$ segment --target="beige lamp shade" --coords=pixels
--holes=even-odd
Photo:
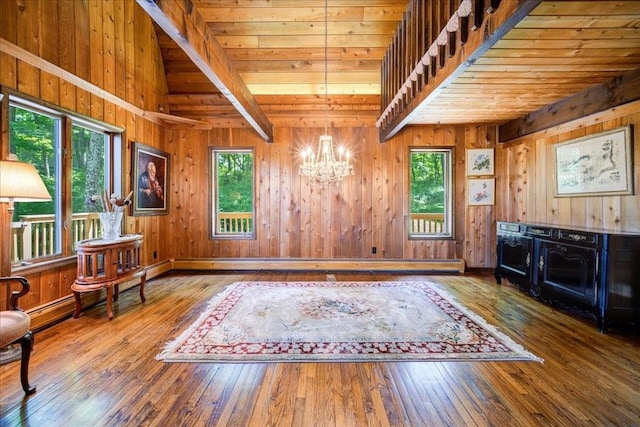
[[[47,201],[51,200],[51,197],[35,167],[32,164],[18,161],[6,160],[0,161],[0,202],[24,202]]]

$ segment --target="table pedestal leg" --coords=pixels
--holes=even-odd
[[[144,288],[146,280],[146,269],[141,277],[140,290],[140,298],[143,303],[147,300],[146,299],[144,295]]]
[[[81,304],[80,293],[74,291],[75,304],[76,306],[75,311],[73,315],[73,318],[78,318],[80,314],[81,310]]]
[[[108,319],[111,320],[113,319],[113,313],[112,309],[113,299],[113,286],[107,286],[106,307]]]

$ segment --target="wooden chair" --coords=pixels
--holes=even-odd
[[[28,369],[29,361],[34,342],[33,335],[30,329],[31,320],[28,314],[24,313],[18,306],[18,299],[28,293],[30,289],[30,284],[26,278],[18,276],[12,277],[4,277],[0,278],[0,285],[8,285],[13,282],[19,281],[23,288],[19,291],[12,291],[9,301],[9,309],[4,311],[0,311],[0,348],[16,343],[20,343],[22,352],[21,357],[21,371],[20,371],[22,387],[27,395],[33,394],[36,390],[35,386],[30,386],[28,380]]]

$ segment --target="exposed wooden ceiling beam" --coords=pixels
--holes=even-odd
[[[527,135],[531,134],[583,117],[587,116],[632,102],[640,100],[640,70],[635,70],[606,83],[596,86],[530,113],[519,119],[514,120],[499,127],[499,142],[508,142]]]
[[[137,0],[137,2],[166,34],[175,41],[206,77],[212,82],[262,138],[269,142],[273,142],[273,125],[261,109],[239,74],[232,67],[224,51],[190,0]]]

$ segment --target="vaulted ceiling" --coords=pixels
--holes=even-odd
[[[176,3],[191,5],[183,13],[163,11],[166,20],[149,11],[156,24],[170,93],[168,103],[171,115],[192,119],[217,127],[242,127],[272,124],[276,126],[324,126],[326,104],[330,125],[341,126],[374,125],[385,106],[380,105],[380,63],[408,6],[409,0],[328,0],[327,16],[328,102],[324,99],[325,0],[182,0]],[[450,75],[433,80],[404,112],[402,125],[444,123],[483,123],[504,124],[588,89],[637,72],[640,68],[640,1],[530,1],[536,5],[523,16],[506,20],[494,34],[482,33],[482,46],[475,52],[465,52],[466,61],[461,62]],[[242,82],[226,79],[227,85],[217,85],[206,67],[225,82],[225,73],[238,76]],[[500,7],[517,10],[524,1],[502,0]],[[137,0],[149,12],[148,0]],[[162,8],[174,0],[157,1]],[[201,39],[194,37],[194,30],[203,31]],[[213,54],[201,53],[214,44]],[[191,28],[184,23],[187,19],[194,20]]]
[[[272,123],[277,126],[324,126],[324,78],[325,6],[323,0],[194,0],[193,5],[225,53],[230,67],[238,73],[255,99]],[[329,102],[332,122],[337,125],[356,126],[374,124],[380,112],[380,63],[394,32],[407,6],[408,0],[327,0],[327,70]],[[217,126],[234,127],[247,125],[243,118],[198,68],[177,43],[159,28],[158,35],[170,90],[169,105],[171,114],[204,120]]]

